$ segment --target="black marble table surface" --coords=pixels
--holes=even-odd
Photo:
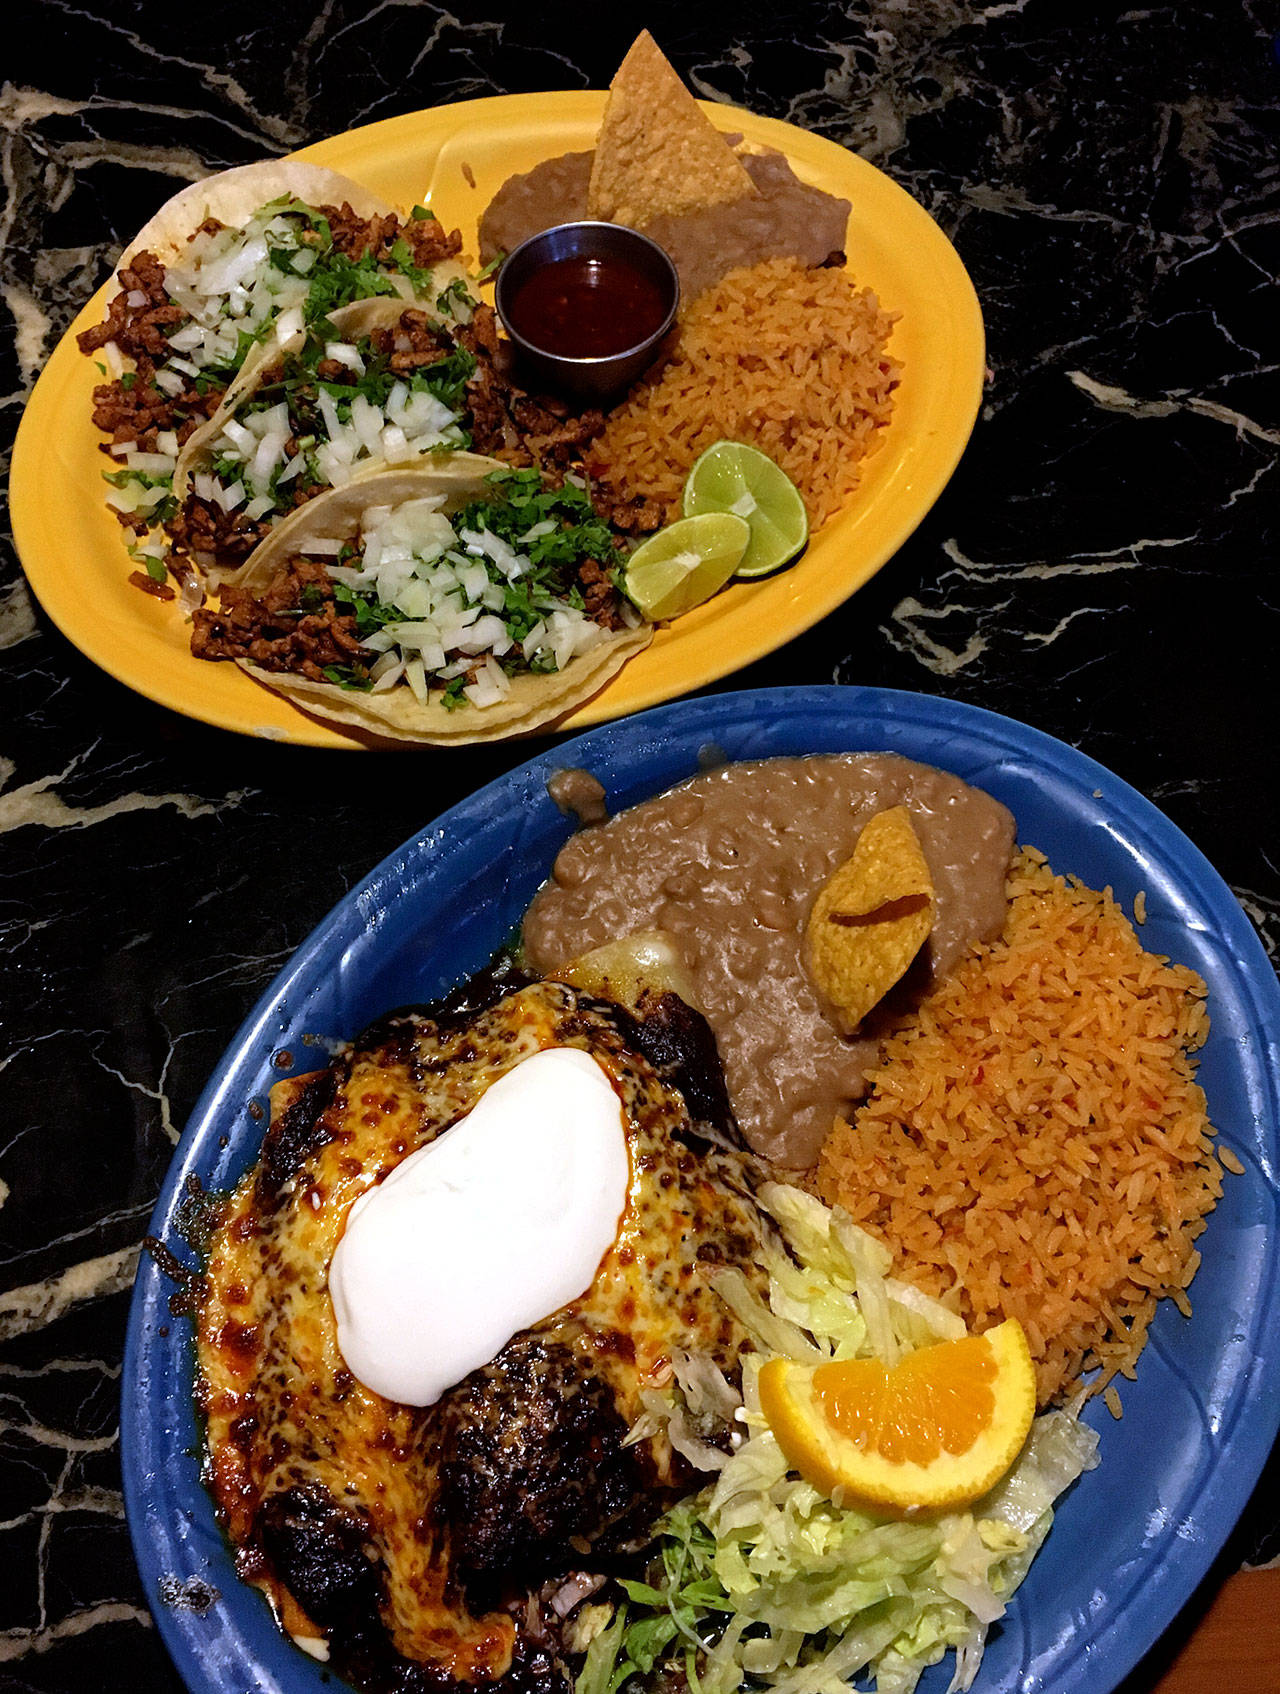
[[[915,536],[852,602],[724,687],[838,681],[904,688],[980,704],[1031,722],[1107,764],[1159,805],[1215,862],[1273,954],[1280,941],[1280,813],[1275,775],[1280,363],[1280,14],[1255,0],[1113,7],[1076,0],[803,0],[615,7],[335,0],[166,7],[155,0],[33,0],[6,35],[3,66],[3,427],[6,450],[38,370],[123,243],[169,192],[202,174],[413,108],[504,92],[604,86],[639,25],[649,25],[697,92],[806,126],[851,148],[896,178],[949,232],[975,281],[987,320],[990,374],[979,424],[954,480]],[[186,1114],[241,1017],[302,938],[351,883],[432,815],[529,754],[529,746],[421,755],[337,755],[251,741],[170,715],[101,674],[56,632],[31,598],[6,535],[0,564],[0,1278],[0,1690],[177,1689],[130,1559],[115,1437],[128,1290],[149,1211]],[[1214,1573],[1275,1558],[1274,1476],[1265,1482]],[[376,781],[352,791],[350,758],[383,759]],[[1132,1680],[1149,1688],[1171,1648],[1163,1643]]]

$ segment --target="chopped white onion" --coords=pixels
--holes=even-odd
[[[327,343],[325,349],[326,357],[344,366],[359,375],[363,375],[366,369],[365,362],[354,345],[335,341]],[[278,334],[284,339],[284,329],[278,329]]]

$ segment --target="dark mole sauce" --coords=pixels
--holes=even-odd
[[[510,328],[539,350],[569,358],[601,357],[627,351],[657,332],[666,317],[668,305],[656,283],[625,260],[612,256],[577,255],[550,262],[529,275],[506,304]]]

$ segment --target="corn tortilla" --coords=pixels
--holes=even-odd
[[[382,692],[366,692],[263,668],[241,658],[236,661],[249,676],[315,716],[394,740],[425,745],[459,745],[521,734],[554,722],[593,695],[652,639],[652,628],[617,631],[557,672],[512,676],[509,693],[489,707],[445,708],[436,689],[424,705],[403,681]],[[234,579],[236,586],[255,593],[264,589],[284,559],[304,554],[316,540],[354,537],[368,508],[399,505],[423,497],[442,496],[445,512],[456,510],[487,490],[487,475],[508,468],[481,455],[457,451],[431,466],[377,472],[317,496],[290,514],[255,551]]]
[[[348,204],[360,218],[388,215],[396,209],[354,180],[325,167],[294,160],[263,160],[219,172],[186,186],[162,205],[122,253],[116,269],[126,266],[139,252],[150,251],[162,260],[182,252],[194,232],[210,217],[231,228],[243,225],[258,209],[287,194],[311,206]]]

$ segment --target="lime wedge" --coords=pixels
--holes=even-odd
[[[709,513],[732,513],[747,520],[752,536],[736,574],[740,579],[763,576],[794,559],[808,539],[808,519],[800,493],[785,472],[764,453],[744,443],[724,439],[710,446],[693,465],[685,484],[681,509],[687,517]]]
[[[679,616],[709,599],[735,574],[751,539],[751,528],[743,518],[727,513],[709,512],[680,519],[648,539],[629,557],[624,578],[625,591],[646,618],[655,621]]]

